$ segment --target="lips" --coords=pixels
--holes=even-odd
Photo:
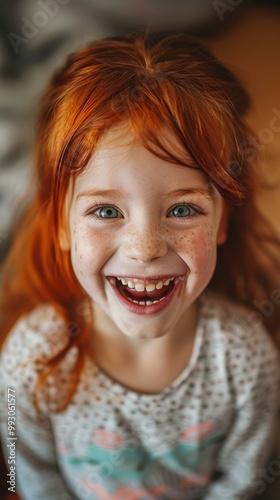
[[[116,294],[119,299],[126,308],[137,314],[155,314],[165,308],[171,301],[182,281],[183,277],[181,276],[173,276],[155,279],[151,278],[146,278],[142,280],[138,278],[128,278],[124,277],[108,276],[107,278]]]

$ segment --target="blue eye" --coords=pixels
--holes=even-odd
[[[104,207],[100,207],[91,213],[100,218],[112,219],[117,218],[120,216],[120,212],[115,208],[112,206],[102,206]]]
[[[167,217],[177,217],[175,218],[189,217],[195,214],[196,212],[190,205],[184,204],[180,204],[174,207],[168,212]]]

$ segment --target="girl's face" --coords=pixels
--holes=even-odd
[[[64,250],[70,249],[73,270],[81,286],[93,300],[96,315],[104,315],[113,333],[119,331],[132,338],[152,338],[161,337],[173,331],[181,318],[185,316],[187,322],[190,307],[208,284],[215,269],[217,244],[224,243],[226,236],[226,215],[223,199],[201,171],[169,163],[158,158],[139,144],[129,132],[124,133],[122,127],[115,127],[105,135],[85,171],[76,179],[70,208],[69,235],[61,234],[61,245]]]

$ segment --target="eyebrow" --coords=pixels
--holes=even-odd
[[[123,194],[119,191],[114,189],[106,190],[98,190],[90,189],[80,193],[76,196],[76,200],[77,200],[82,197],[111,197],[111,196],[115,198],[116,199],[121,199],[123,198]]]
[[[209,183],[209,187],[201,188],[203,187],[179,189],[167,192],[163,194],[162,199],[174,198],[189,195],[201,195],[206,196],[212,200],[214,196],[214,191],[213,186]],[[123,199],[124,195],[119,191],[114,189],[104,190],[98,190],[90,189],[79,193],[76,197],[76,201],[83,197],[99,197],[104,198],[109,197],[113,197],[116,199]]]
[[[214,197],[214,191],[213,187],[209,182],[209,187],[207,187],[203,188],[203,187],[179,189],[165,193],[163,194],[162,198],[165,199],[172,197],[181,197],[181,196],[198,194],[201,195],[206,196],[212,200]]]

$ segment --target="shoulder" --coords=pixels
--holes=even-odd
[[[280,379],[279,372],[279,357],[277,349],[261,321],[252,311],[212,292],[207,292],[202,299],[202,318],[204,334],[203,356],[211,361],[211,367],[216,378],[220,380],[231,394],[235,394],[235,405],[242,407],[251,401],[250,405],[263,405],[264,409],[275,408],[278,398],[278,391]]]
[[[64,321],[57,313],[54,307],[49,304],[43,304],[38,306],[26,314],[20,317],[11,330],[3,346],[1,354],[1,364],[7,364],[7,368],[11,370],[15,370],[19,364],[25,363],[39,357],[45,358],[52,355],[61,348],[62,343],[66,341],[66,335],[64,331]]]
[[[64,320],[57,313],[54,307],[49,304],[43,304],[38,306],[28,313],[20,317],[10,332],[4,344],[0,354],[0,385],[2,397],[8,387],[16,388],[22,395],[22,404],[26,404],[34,399],[35,388],[38,377],[45,361],[60,351],[67,341],[67,335]]]
[[[229,359],[236,356],[240,359],[248,360],[248,356],[269,361],[269,360],[275,365],[278,361],[278,351],[263,323],[260,315],[242,305],[235,303],[224,297],[211,291],[207,291],[202,298],[202,314],[205,324],[205,328],[208,336],[214,342],[219,344],[219,348],[223,350]]]

